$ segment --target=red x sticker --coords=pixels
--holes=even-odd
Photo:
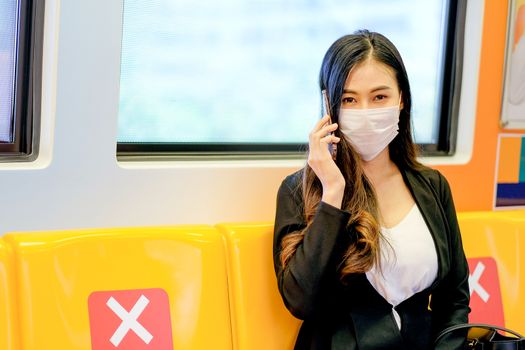
[[[173,350],[169,302],[168,295],[162,288],[147,289],[106,291],[92,292],[88,299],[88,304],[92,350]]]
[[[468,259],[469,271],[470,269],[469,283],[471,298],[470,302],[471,312],[469,316],[469,322],[474,323],[486,323],[504,326],[504,316],[497,265],[495,260],[491,257],[485,257],[481,258],[472,258]]]

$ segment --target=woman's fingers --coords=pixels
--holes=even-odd
[[[330,120],[330,116],[328,115],[324,115],[316,124],[312,132],[315,132],[322,128],[325,124],[328,124]]]
[[[319,139],[334,131],[338,128],[338,124],[336,123],[332,123],[334,124],[326,124],[319,129],[314,129],[310,134],[310,140],[316,139],[317,138]]]
[[[318,121],[314,127],[311,132],[311,134],[316,133],[323,129],[324,128],[329,125],[335,125],[331,123],[330,122],[331,119],[329,115],[326,115]]]
[[[328,144],[333,143],[338,143],[340,142],[340,138],[336,136],[332,135],[328,135],[320,139],[320,142]]]
[[[320,137],[324,137],[326,134],[334,132],[338,127],[338,124],[336,123],[332,123],[334,124],[328,124],[323,127],[317,132],[320,136]]]
[[[327,148],[325,146],[331,143],[338,143],[341,139],[333,135],[333,133],[338,127],[337,123],[328,124],[330,119],[329,115],[325,115],[316,125],[309,135],[309,146],[310,154],[320,154],[324,153]],[[321,143],[323,145],[321,148]]]

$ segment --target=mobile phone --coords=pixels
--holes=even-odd
[[[331,110],[329,101],[328,96],[326,90],[322,89],[322,112],[323,118],[325,115],[329,115],[330,119],[329,120],[329,124],[332,124],[331,115]],[[331,142],[328,146],[333,159],[335,160],[336,159],[337,149],[337,144]],[[334,133],[330,133],[331,136]]]

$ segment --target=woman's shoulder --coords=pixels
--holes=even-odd
[[[422,176],[431,181],[436,181],[440,180],[443,176],[439,170],[423,165],[420,165],[415,171],[419,173]]]
[[[298,203],[302,203],[302,184],[303,174],[304,168],[286,176],[281,184],[278,193],[278,198],[282,200],[286,198],[292,198],[294,202]]]
[[[294,192],[302,186],[302,183],[304,168],[302,168],[293,173],[286,176],[282,182],[281,187],[286,186],[287,189]]]
[[[426,180],[434,189],[440,193],[444,190],[448,190],[449,186],[448,182],[445,176],[437,169],[431,168],[427,166],[420,164],[417,169],[413,169],[409,170],[409,171],[418,175]]]
[[[406,173],[411,173],[414,175],[422,177],[431,182],[439,181],[444,178],[443,174],[438,170],[422,164],[418,163],[416,166],[412,167],[406,167],[405,170]]]

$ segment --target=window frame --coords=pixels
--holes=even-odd
[[[451,156],[455,155],[457,135],[463,62],[464,39],[467,1],[453,0],[447,0],[446,5],[444,23],[446,27],[444,46],[442,53],[442,64],[441,89],[438,97],[440,101],[438,112],[439,119],[437,128],[438,132],[438,139],[436,143],[418,143],[421,156]],[[308,147],[307,143],[198,143],[168,142],[164,143],[154,142],[117,142],[117,159],[121,161],[142,161],[150,159],[206,159],[210,158],[259,159],[279,159],[298,158],[303,156]]]
[[[442,62],[443,66],[442,87],[440,92],[440,98],[441,102],[439,110],[438,142],[433,144],[425,143],[419,144],[422,156],[450,156],[455,155],[458,126],[459,111],[461,96],[461,90],[463,63],[465,25],[467,5],[467,1],[449,0],[448,3],[445,21],[447,27],[445,43],[445,49],[442,53],[443,57]]]
[[[14,101],[12,113],[13,122],[12,129],[12,142],[0,142],[0,162],[25,161],[34,161],[38,155],[38,148],[41,102],[42,62],[44,16],[45,0],[18,0],[19,14],[18,20],[15,71]]]

